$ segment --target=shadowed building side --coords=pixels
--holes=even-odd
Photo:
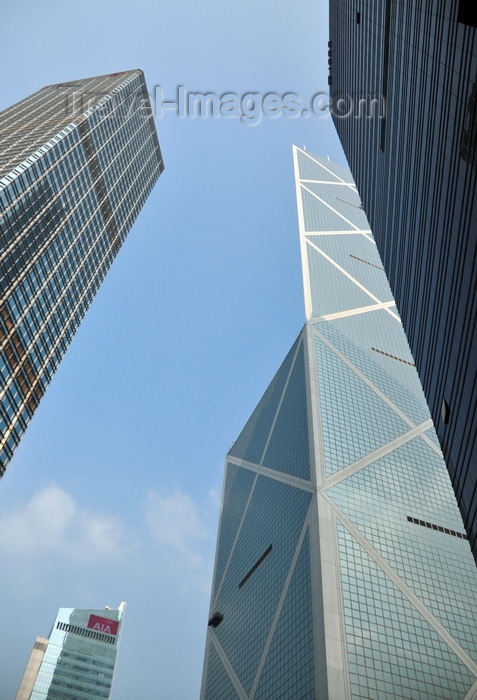
[[[476,100],[477,64],[477,30],[470,3],[460,0],[427,0],[417,3],[365,0],[358,5],[352,0],[330,0],[330,86],[334,122],[372,228],[418,370],[472,548],[477,559],[477,170],[477,104]],[[356,107],[362,94],[378,95],[385,108],[378,118],[358,117]]]

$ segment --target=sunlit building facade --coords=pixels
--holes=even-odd
[[[296,187],[307,323],[227,456],[201,695],[202,700],[332,700],[385,699],[468,700],[477,693],[477,572],[414,363],[372,234],[349,170],[294,147]]]
[[[421,0],[417,2],[330,0],[330,34],[329,61],[334,123],[367,214],[412,351],[474,554],[477,560],[477,95],[477,15],[474,4],[465,0]],[[371,99],[376,98],[381,105],[372,118]]]
[[[118,609],[77,609],[63,608],[59,610],[49,638],[37,638],[15,700],[88,700],[92,698],[106,700],[110,698],[126,603],[121,603]]]
[[[135,70],[45,87],[0,114],[0,477],[3,472],[78,326],[132,225],[164,167],[142,71]]]

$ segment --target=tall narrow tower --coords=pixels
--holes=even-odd
[[[110,696],[126,604],[122,602],[118,609],[77,609],[63,608],[59,610],[49,638],[37,638],[15,700],[51,700],[59,698],[63,700],[77,700],[81,698],[92,697],[107,700]]]
[[[305,296],[306,324],[227,457],[202,688],[202,700],[277,700],[385,698],[468,699],[477,695],[477,572],[416,370],[371,232],[349,171],[294,147],[295,173]]]
[[[140,210],[163,169],[163,163],[142,70],[125,72],[48,86],[0,114],[0,477],[7,464],[78,326]]]

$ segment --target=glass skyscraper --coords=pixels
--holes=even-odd
[[[64,608],[60,609],[48,639],[37,638],[15,700],[74,700],[109,699],[110,697],[124,614],[126,605],[122,602],[118,609],[78,609]]]
[[[97,290],[140,210],[164,167],[142,70],[124,72],[49,86],[0,113],[0,397],[0,477],[17,444]]]
[[[416,2],[330,0],[330,89],[335,125],[374,235],[403,322],[474,553],[477,561],[477,140],[477,15],[474,4],[464,0],[423,0]],[[371,100],[375,97],[381,106],[371,119]]]
[[[375,699],[469,700],[477,695],[477,572],[417,373],[369,225],[349,170],[295,147],[294,158],[305,297],[306,323],[270,385],[227,456],[201,696],[202,700],[342,700]]]

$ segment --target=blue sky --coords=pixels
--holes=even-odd
[[[166,168],[139,217],[65,357],[0,484],[0,558],[0,614],[8,641],[0,653],[0,699],[14,697],[35,636],[48,635],[58,608],[116,606],[124,599],[128,604],[113,696],[114,700],[190,700],[199,694],[224,458],[300,330],[304,319],[291,145],[295,143],[346,165],[330,117],[265,117],[252,126],[235,117],[182,118],[168,110],[156,123]],[[139,67],[144,70],[149,89],[162,85],[164,99],[173,100],[178,84],[193,93],[295,93],[306,105],[314,94],[327,91],[328,3],[306,1],[280,7],[270,1],[229,3],[207,0],[199,4],[169,0],[107,3],[19,0],[2,11],[2,48],[9,62],[2,79],[0,110],[48,84]]]

